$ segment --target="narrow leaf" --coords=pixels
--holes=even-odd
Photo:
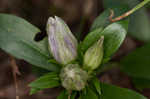
[[[100,81],[96,78],[95,77],[92,81],[95,88],[99,95],[101,95],[101,90]]]
[[[32,88],[30,93],[34,93],[40,90],[47,88],[51,88],[56,87],[60,85],[59,77],[57,73],[53,72],[47,74],[43,76],[42,76],[38,79],[29,84],[30,87]]]

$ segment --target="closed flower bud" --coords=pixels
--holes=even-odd
[[[72,61],[76,58],[77,54],[77,41],[75,37],[73,35],[69,28],[65,23],[63,20],[56,16],[55,17],[55,18],[50,17],[48,20],[47,27],[48,41],[50,46],[49,47],[51,52],[53,56],[56,60],[58,62],[64,65]]]
[[[63,68],[60,73],[61,83],[62,81],[62,86],[68,90],[74,90],[79,91],[83,89],[83,87],[84,89],[88,78],[88,76],[87,72],[81,69],[78,64],[69,64]]]
[[[89,48],[88,49],[85,53],[84,58],[84,64],[83,68],[87,70],[91,71],[95,69],[100,65],[103,58],[103,46],[104,36],[102,36],[96,43]]]

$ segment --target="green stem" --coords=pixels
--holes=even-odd
[[[113,19],[114,14],[113,10],[111,10],[111,14],[109,18],[109,19],[111,22],[115,22],[120,20],[130,15],[136,11],[141,8],[145,5],[150,2],[150,0],[145,0],[143,1],[139,4],[135,6],[137,7],[135,7],[122,15],[117,17]]]
[[[137,10],[141,8],[149,2],[150,2],[150,0],[145,0],[139,4],[130,11],[133,13]]]

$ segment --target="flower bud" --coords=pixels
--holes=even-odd
[[[48,40],[50,46],[49,47],[50,50],[53,56],[56,60],[58,62],[64,65],[72,61],[76,58],[77,54],[77,41],[76,39],[71,32],[69,28],[65,23],[63,20],[56,16],[55,17],[55,18],[50,17],[48,20],[47,24],[47,28]]]
[[[78,91],[82,90],[85,86],[88,78],[88,76],[87,72],[81,69],[78,64],[69,64],[63,68],[60,73],[60,77],[62,82],[62,86],[68,90],[74,90]]]
[[[97,68],[101,63],[103,56],[103,46],[104,36],[102,36],[96,43],[89,48],[88,49],[85,53],[84,58],[84,64],[83,68],[87,70],[93,70]]]

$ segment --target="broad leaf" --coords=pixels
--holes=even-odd
[[[123,20],[125,21],[121,21],[119,22],[113,23],[109,25],[102,31],[101,32],[101,28],[97,29],[94,31],[88,34],[84,40],[82,44],[82,50],[85,51],[95,42],[103,35],[104,37],[104,58],[103,62],[109,61],[108,60],[116,51],[120,46],[125,38],[127,32],[128,24],[128,20]]]
[[[3,50],[16,57],[16,58],[23,59],[32,64],[39,67],[52,71],[57,71],[60,69],[56,66],[58,65],[53,64],[48,61],[51,57],[49,54],[48,47],[48,43],[47,38],[40,42],[36,42],[34,41],[34,37],[36,33],[40,32],[40,30],[23,19],[12,15],[4,14],[0,14],[0,48],[4,49]]]
[[[57,73],[53,72],[47,74],[43,76],[42,76],[28,85],[32,88],[30,93],[32,94],[43,89],[47,88],[51,88],[56,87],[60,85],[59,75]]]
[[[101,98],[99,99],[147,99],[147,98],[141,95],[140,94],[125,88],[120,88],[115,86],[102,83],[101,84],[102,91]]]
[[[146,45],[142,46],[144,47],[139,48],[132,52],[128,55],[124,57],[121,61],[122,67],[121,67],[123,71],[129,75],[129,76],[137,78],[149,79],[150,81],[150,44]]]
[[[145,41],[150,41],[150,23],[148,15],[146,12],[146,9],[144,8],[142,8],[130,16],[129,32],[128,33],[132,36],[140,40]],[[103,0],[104,4],[104,7],[107,8],[113,8],[119,6],[117,5],[121,6],[124,5],[128,5],[128,6],[130,9],[134,7],[141,2],[138,1],[140,0]]]

